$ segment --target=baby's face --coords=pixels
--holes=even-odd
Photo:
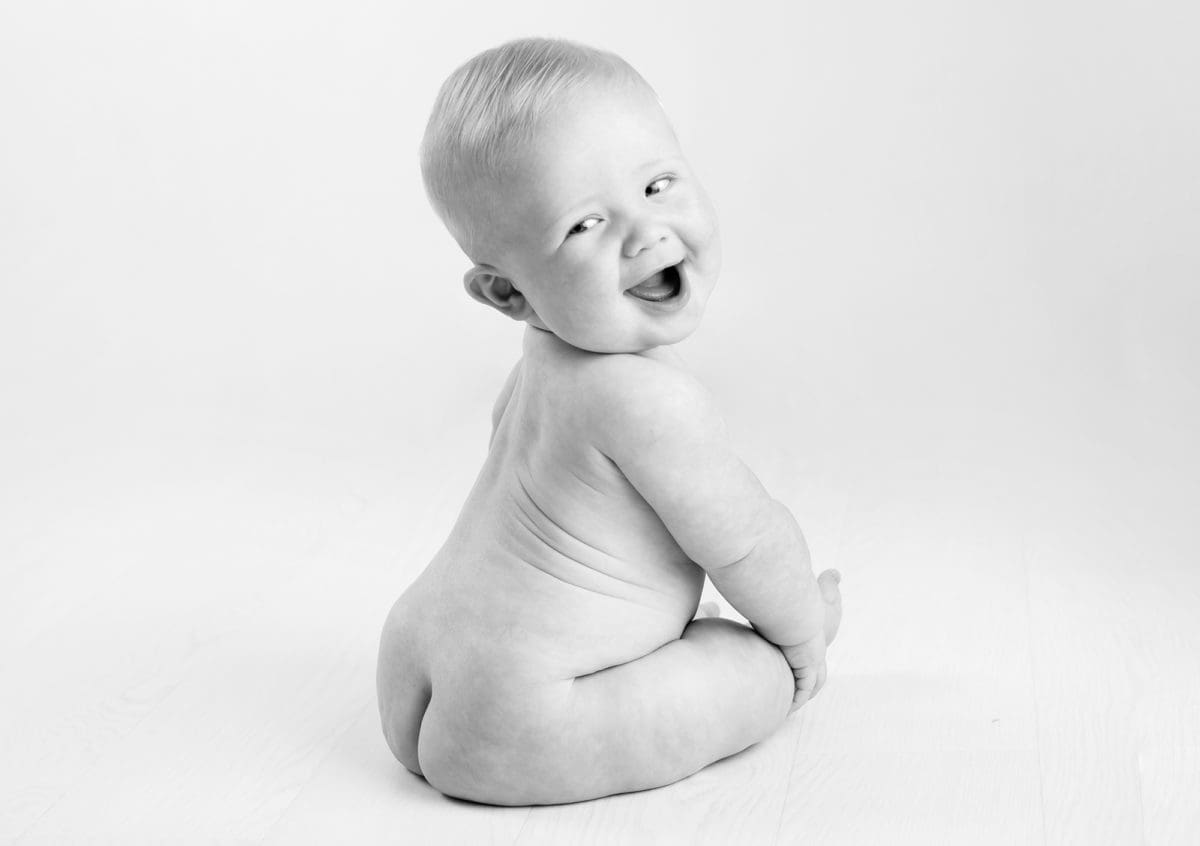
[[[720,247],[716,217],[709,198],[684,159],[677,140],[654,95],[643,86],[625,82],[596,82],[583,87],[542,124],[532,143],[520,150],[495,186],[495,218],[500,227],[497,266],[533,306],[539,324],[575,347],[598,352],[637,352],[682,340],[697,328],[720,267]]]

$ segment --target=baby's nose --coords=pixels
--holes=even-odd
[[[668,228],[663,221],[655,217],[647,217],[638,221],[631,228],[624,244],[624,253],[626,257],[632,258],[649,249],[667,240]]]

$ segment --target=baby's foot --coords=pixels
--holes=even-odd
[[[825,606],[825,638],[827,644],[832,643],[839,629],[842,615],[842,603],[839,585],[841,580],[841,574],[836,570],[831,569],[823,572],[818,576],[818,583]]]

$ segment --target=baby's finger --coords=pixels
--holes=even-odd
[[[788,713],[793,713],[816,696],[824,685],[827,678],[827,663],[823,661],[813,667],[807,667],[793,670],[795,681],[795,689],[792,704]]]
[[[816,672],[816,681],[812,692],[809,698],[812,699],[819,693],[824,686],[827,678],[827,663],[823,660],[819,665]]]
[[[809,667],[793,668],[795,684],[792,706],[789,712],[794,712],[804,705],[812,696],[816,685],[817,677],[813,668]]]

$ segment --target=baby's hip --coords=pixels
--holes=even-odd
[[[637,659],[578,678],[541,679],[485,673],[434,680],[432,696],[420,730],[419,755],[426,779],[441,791],[468,799],[506,804],[536,804],[577,800],[669,783],[767,736],[785,717],[792,695],[792,676],[780,652],[748,628],[728,620],[706,619],[690,624],[685,636]]]

